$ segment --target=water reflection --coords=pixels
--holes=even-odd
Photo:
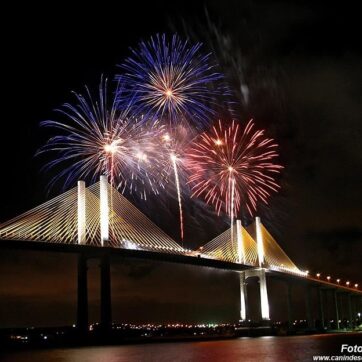
[[[301,361],[312,360],[313,355],[327,354],[331,355],[340,354],[340,347],[342,343],[352,344],[362,340],[362,334],[346,335],[334,335],[297,336],[291,337],[263,337],[255,338],[243,337],[238,339],[211,341],[166,343],[100,347],[91,347],[45,350],[16,352],[0,355],[0,361],[5,362],[122,362],[145,361],[150,362],[209,361],[244,361],[248,362],[275,361]]]

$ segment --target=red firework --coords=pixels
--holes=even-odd
[[[274,162],[278,155],[277,150],[278,146],[273,139],[266,138],[263,130],[256,130],[253,122],[251,119],[244,129],[235,121],[228,125],[224,125],[220,120],[209,132],[202,133],[192,144],[187,156],[187,166],[189,173],[189,182],[194,197],[203,197],[207,203],[214,205],[218,215],[222,209],[233,219],[243,204],[251,215],[255,213],[259,201],[266,203],[272,191],[277,192],[280,187],[274,177],[284,167]]]

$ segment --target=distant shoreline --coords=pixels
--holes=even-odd
[[[159,343],[179,342],[208,341],[234,339],[244,337],[248,337],[252,338],[266,336],[280,337],[293,336],[322,335],[345,335],[362,334],[362,331],[356,330],[342,330],[338,331],[334,330],[292,330],[277,328],[270,326],[246,327],[238,327],[225,325],[222,327],[194,328],[167,328],[157,329],[155,333],[148,328],[138,329],[135,334],[133,330],[113,330],[107,333],[96,331],[85,336],[81,336],[75,328],[69,327],[50,328],[14,329],[5,330],[13,334],[4,333],[4,330],[0,331],[0,351],[9,352],[14,351],[44,349],[69,348],[100,346],[108,346]]]

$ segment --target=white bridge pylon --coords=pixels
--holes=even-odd
[[[228,262],[237,263],[255,267],[270,269],[283,272],[301,275],[305,275],[290,259],[263,225],[257,216],[255,223],[245,228],[241,225],[241,220],[236,220],[236,232],[232,232],[230,228],[225,231],[209,242],[199,248],[198,253],[203,257],[207,257]]]
[[[240,292],[240,320],[245,321],[247,317],[247,298],[246,287],[247,279],[253,277],[258,278],[259,282],[261,316],[264,321],[270,320],[266,275],[267,270],[274,270],[298,275],[305,276],[304,272],[300,271],[278,244],[267,230],[262,224],[259,217],[257,217],[254,224],[250,225],[246,228],[243,227],[240,220],[236,220],[236,236],[233,228],[229,229],[206,244],[199,249],[200,256],[221,260],[234,263],[238,263],[250,266],[254,268],[239,272]]]
[[[117,247],[131,249],[138,249],[156,251],[168,253],[183,254],[190,252],[181,246],[157,226],[114,188],[108,183],[106,177],[101,177],[100,181],[86,188],[83,181],[78,181],[78,186],[52,199],[47,202],[0,225],[0,239],[39,241],[59,243]]]

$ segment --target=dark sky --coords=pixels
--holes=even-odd
[[[361,93],[362,76],[358,13],[352,2],[340,2],[338,6],[323,2],[259,1],[230,1],[189,2],[155,1],[146,5],[137,3],[119,6],[89,5],[77,9],[66,4],[18,7],[7,10],[8,24],[2,26],[3,94],[2,140],[1,145],[2,178],[0,222],[10,218],[41,203],[60,191],[54,188],[48,196],[44,189],[51,175],[39,171],[45,160],[34,158],[34,153],[46,140],[47,134],[39,128],[39,122],[54,116],[53,109],[69,99],[70,90],[81,90],[85,84],[96,86],[102,73],[112,76],[118,63],[129,53],[129,47],[157,32],[167,32],[177,29],[205,42],[205,48],[211,47],[205,12],[206,7],[218,33],[231,39],[232,45],[226,58],[238,57],[242,65],[242,76],[234,81],[238,88],[241,79],[251,94],[248,103],[241,106],[239,118],[243,121],[251,117],[270,132],[281,145],[281,156],[285,169],[281,177],[282,191],[260,213],[266,225],[295,263],[302,268],[360,282],[360,263],[362,248],[362,158]],[[118,261],[112,266],[113,300],[116,320],[141,321],[189,320],[193,321],[228,320],[237,319],[237,281],[234,274],[194,268],[142,262]],[[60,324],[73,323],[75,311],[75,260],[67,256],[35,254],[2,251],[0,255],[0,326]],[[222,219],[215,223],[216,216],[208,208],[187,204],[189,228],[186,232],[186,240],[193,246],[208,240],[224,230],[226,226]],[[90,268],[91,321],[97,319],[99,290],[96,262]],[[173,236],[178,216],[164,210],[154,217],[161,226]]]

